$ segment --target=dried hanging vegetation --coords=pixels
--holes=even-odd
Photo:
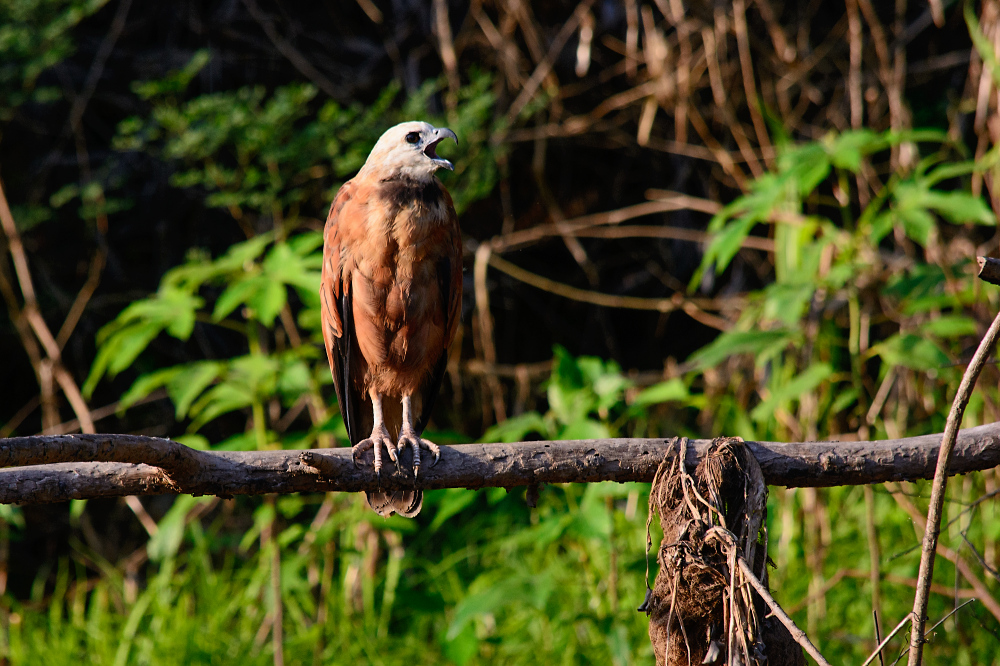
[[[643,607],[650,617],[649,633],[658,665],[741,663],[746,664],[805,664],[802,653],[788,629],[768,613],[763,599],[751,589],[748,576],[754,576],[766,589],[768,577],[766,517],[767,487],[753,455],[738,438],[719,438],[691,476],[685,468],[684,440],[679,455],[661,464],[651,489],[646,531],[656,512],[664,535],[657,556],[660,571]]]

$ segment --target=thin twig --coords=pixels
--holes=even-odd
[[[36,371],[42,391],[43,405],[48,403],[48,415],[43,421],[43,426],[48,427],[54,425],[58,418],[58,410],[54,403],[53,379],[64,392],[84,431],[91,433],[95,432],[94,424],[85,401],[74,379],[62,365],[60,347],[40,312],[25,249],[8,203],[3,186],[0,182],[0,227],[7,238],[9,251],[14,262],[16,274],[25,303],[19,313],[15,313],[17,303],[11,303],[8,290],[4,289],[12,314],[16,314],[16,323],[26,321],[47,355],[46,359],[37,359]],[[28,341],[29,335],[18,326],[25,349],[31,354],[30,347],[34,346],[34,341]]]
[[[979,376],[1000,334],[1000,315],[998,313],[980,344],[961,381],[950,411],[938,456],[928,512],[918,576],[918,586],[913,605],[914,620],[911,635],[908,666],[921,666],[922,650],[926,613],[944,502],[948,475],[948,467],[964,412]]]
[[[518,280],[540,289],[569,299],[605,307],[642,310],[649,310],[666,313],[682,309],[689,300],[679,293],[669,298],[653,298],[612,295],[578,288],[547,278],[526,270],[494,254],[489,257],[488,264]],[[726,299],[722,300],[714,299],[717,308],[738,305],[735,300]],[[701,309],[707,309],[700,305]]]
[[[585,0],[578,5],[570,18],[564,25],[553,41],[546,56],[538,65],[507,112],[506,125],[510,126],[534,96],[542,82],[550,72],[556,59],[569,39],[575,32],[585,13],[589,10],[595,0]]]
[[[937,547],[937,554],[954,564],[957,571],[970,585],[986,609],[1000,622],[1000,603],[992,595],[985,583],[975,574],[970,564],[960,557],[958,553],[938,542]],[[886,484],[893,498],[910,516],[918,535],[926,530],[927,520],[923,513],[900,491],[894,491]],[[949,596],[954,596],[954,589],[949,590]]]
[[[891,639],[904,627],[906,623],[910,621],[912,617],[912,613],[908,613],[886,637],[878,644],[873,652],[861,666],[868,666],[876,657],[880,657],[882,651]]]
[[[474,282],[478,332],[478,351],[482,356],[483,362],[489,366],[495,365],[497,360],[493,329],[493,321],[489,301],[489,292],[486,281],[487,275],[487,267],[491,260],[491,249],[489,245],[484,243],[476,250],[474,266]],[[492,400],[492,410],[497,421],[502,423],[506,418],[506,407],[503,401],[503,395],[502,388],[495,375],[486,375],[486,384],[491,394]],[[484,422],[488,415],[488,411],[484,408]]]
[[[452,109],[457,102],[457,95],[460,82],[456,53],[451,28],[446,0],[434,0],[433,4],[434,18],[434,31],[438,39],[440,56],[445,69],[448,86],[447,102]]]
[[[769,606],[773,614],[788,630],[794,640],[821,666],[831,666],[828,662],[811,642],[805,632],[798,628],[793,621],[773,598],[767,589],[754,574],[751,568],[742,556],[737,556],[737,562],[740,570],[758,593]]]

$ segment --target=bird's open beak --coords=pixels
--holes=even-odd
[[[433,137],[424,150],[424,153],[439,167],[445,168],[449,170],[454,170],[454,166],[452,162],[446,159],[437,156],[436,151],[437,144],[449,137],[458,143],[457,135],[451,130],[447,128],[435,128],[433,131]]]

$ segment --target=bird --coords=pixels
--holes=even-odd
[[[330,207],[325,227],[320,293],[322,331],[338,402],[352,447],[352,459],[372,448],[376,478],[381,478],[383,446],[399,472],[402,452],[410,448],[415,480],[422,464],[421,449],[427,449],[436,465],[442,448],[422,437],[446,368],[449,347],[454,339],[460,319],[463,255],[459,222],[451,196],[435,174],[440,168],[455,170],[452,162],[436,154],[438,144],[449,138],[458,143],[456,132],[416,120],[391,127],[380,136],[357,175],[341,186]],[[365,492],[368,504],[378,515],[415,517],[422,507],[423,493],[419,489]]]

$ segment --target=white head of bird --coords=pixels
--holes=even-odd
[[[447,137],[458,143],[457,135],[449,128],[436,128],[428,123],[420,121],[408,121],[397,125],[385,131],[376,143],[359,174],[369,172],[375,172],[381,180],[401,177],[421,181],[429,181],[440,167],[453,171],[453,163],[436,155],[436,146]]]

